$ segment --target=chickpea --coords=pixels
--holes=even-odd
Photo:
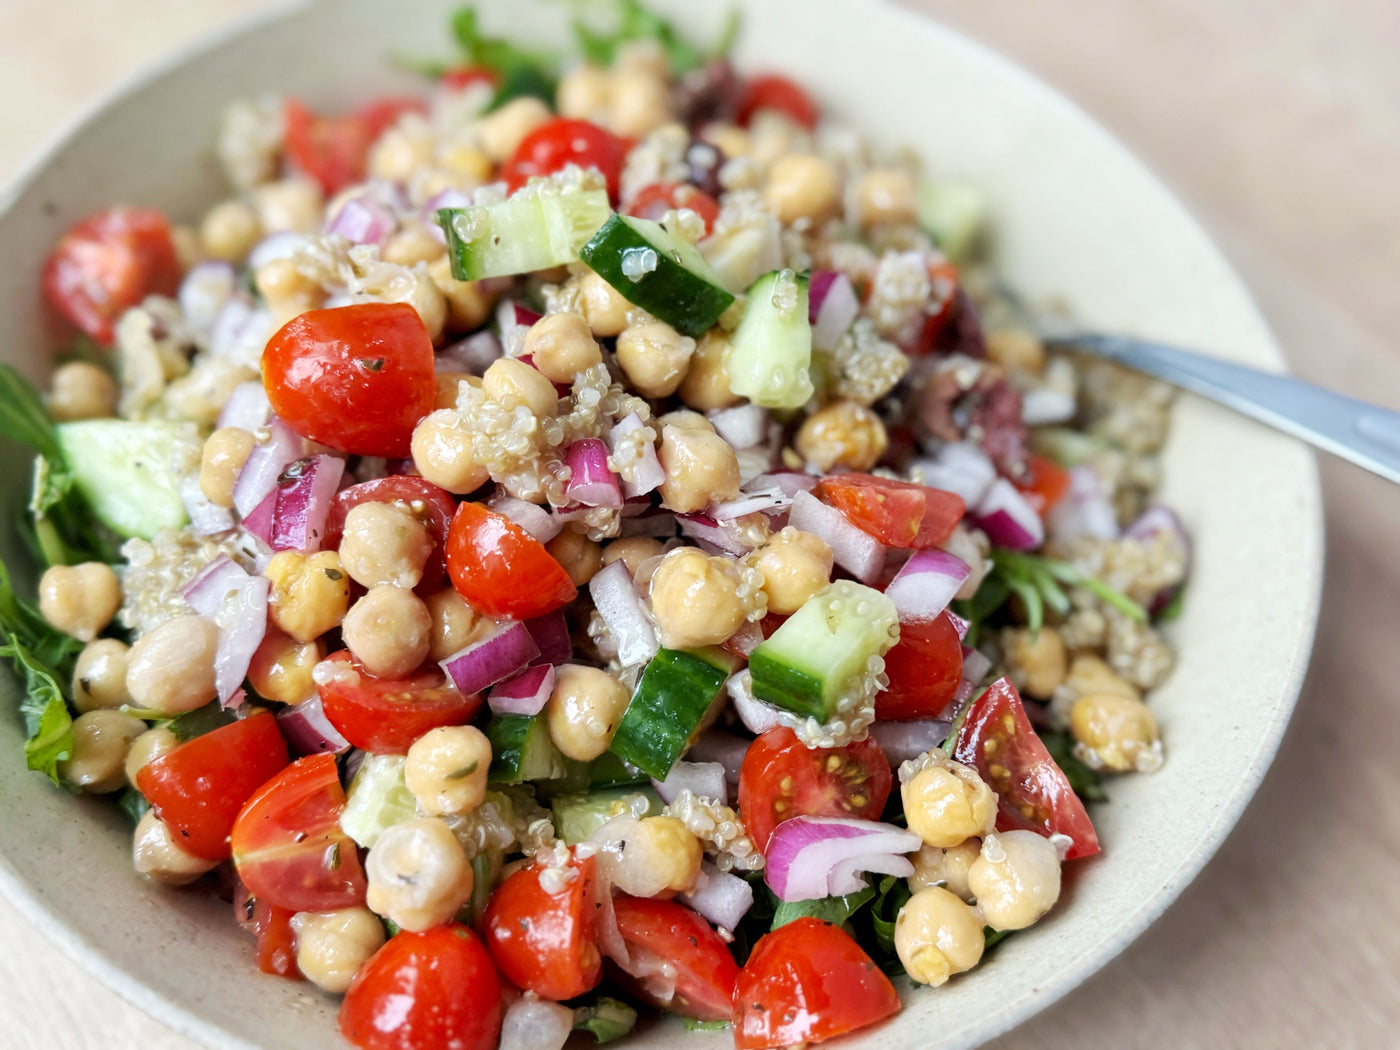
[[[1060,634],[1053,627],[1043,626],[1037,634],[1022,628],[1009,629],[1002,634],[1002,645],[1004,656],[1013,669],[1019,668],[1024,681],[1023,690],[1035,699],[1048,700],[1058,686],[1064,682],[1067,672],[1066,649]]]
[[[472,726],[454,726],[432,729],[415,741],[408,751],[404,771],[406,785],[417,801],[420,812],[430,816],[468,813],[479,807],[486,797],[488,771],[492,758],[491,743],[480,730]]]
[[[602,550],[598,543],[567,527],[546,545],[546,551],[560,563],[576,586],[583,587],[602,567]]]
[[[665,555],[655,569],[650,579],[650,598],[662,645],[671,648],[687,649],[719,644],[731,637],[745,621],[747,609],[738,594],[741,578],[736,564],[727,558],[708,555],[696,547],[680,547]]]
[[[432,621],[430,640],[430,658],[435,661],[443,660],[492,632],[498,626],[498,622],[475,611],[450,587],[428,596],[425,603]]]
[[[699,341],[692,356],[689,367],[679,385],[678,394],[684,405],[699,411],[709,411],[731,407],[741,400],[730,388],[728,362],[731,346],[729,335],[716,327],[707,332]]]
[[[523,353],[531,356],[534,367],[553,383],[570,383],[586,369],[601,363],[602,353],[583,316],[572,313],[558,313],[545,316],[532,326],[525,336]]]
[[[247,677],[256,695],[264,699],[285,704],[297,704],[316,696],[317,690],[312,675],[314,667],[325,655],[325,649],[318,640],[298,642],[276,627],[270,626],[250,662]]]
[[[747,131],[735,124],[717,121],[706,124],[700,131],[699,138],[703,141],[718,148],[727,158],[748,157],[752,151],[752,141]]]
[[[771,166],[764,195],[768,208],[779,221],[785,224],[791,224],[804,219],[813,224],[818,224],[833,216],[839,206],[841,189],[839,177],[831,165],[818,157],[798,154],[780,157]]]
[[[255,445],[254,434],[239,427],[225,427],[214,431],[204,445],[202,454],[199,480],[201,492],[215,505],[227,508],[234,507],[233,494],[237,479]]]
[[[866,173],[858,182],[856,197],[861,224],[868,226],[887,224],[911,224],[918,221],[914,180],[908,172],[896,169],[875,169]]]
[[[932,761],[901,785],[901,794],[909,829],[919,835],[927,845],[947,848],[959,845],[969,838],[986,834],[994,828],[998,806],[997,797],[975,769],[955,761],[944,759],[935,751]]]
[[[756,164],[763,168],[770,168],[779,161],[796,156],[806,159],[817,159],[810,157],[811,137],[806,128],[786,113],[774,108],[762,108],[752,115],[748,125],[749,154]]]
[[[1070,730],[1078,744],[1076,751],[1091,766],[1115,772],[1125,772],[1133,770],[1150,771],[1159,765],[1159,732],[1154,716],[1142,701],[1121,695],[1109,693],[1091,693],[1076,700],[1070,711]]]
[[[181,742],[166,726],[158,726],[149,729],[137,736],[128,749],[124,765],[124,773],[127,783],[135,789],[138,772],[151,762],[179,746]]]
[[[613,677],[600,669],[567,663],[557,667],[554,689],[545,707],[546,724],[552,741],[566,757],[579,761],[591,761],[607,750],[630,699],[630,692]]]
[[[367,170],[370,178],[402,184],[408,183],[417,172],[429,166],[433,162],[434,144],[426,126],[418,125],[407,127],[396,125],[385,130],[371,146],[367,159]]]
[[[970,865],[978,858],[981,842],[976,838],[971,838],[956,846],[945,848],[923,845],[913,857],[915,872],[909,878],[909,886],[916,891],[932,885],[941,885],[965,901],[970,902],[974,899],[968,886],[967,875]]]
[[[388,584],[372,586],[348,611],[342,624],[342,634],[346,645],[363,666],[372,674],[388,677],[404,677],[418,668],[429,655],[432,621],[425,604],[412,591]]]
[[[680,513],[697,512],[712,503],[736,498],[741,483],[737,456],[733,448],[713,431],[679,418],[686,413],[669,413],[658,420],[661,425],[661,439],[658,456],[667,477],[660,487],[663,507]]]
[[[202,250],[207,257],[232,263],[241,262],[258,242],[262,234],[258,213],[245,201],[235,198],[214,206],[205,216],[199,227],[199,237]]]
[[[979,962],[985,947],[985,937],[981,923],[974,909],[947,890],[939,887],[927,887],[916,892],[900,911],[895,923],[894,941],[897,953],[911,980],[936,987],[942,985],[953,975],[968,971]]]
[[[49,414],[58,422],[110,417],[114,415],[119,397],[116,382],[108,371],[95,364],[78,361],[63,365],[54,371],[48,405]]]
[[[124,783],[124,765],[131,743],[146,730],[146,724],[140,719],[116,710],[103,709],[83,713],[72,723],[73,743],[71,758],[58,762],[58,772],[62,779],[89,794],[103,794],[118,790]]]
[[[556,92],[556,106],[560,116],[578,119],[582,119],[601,124],[607,122],[609,106],[613,91],[613,79],[610,71],[596,65],[584,64],[574,67],[561,77]]]
[[[834,564],[833,554],[828,544],[818,536],[787,526],[770,540],[757,554],[753,563],[764,575],[764,591],[768,598],[768,611],[780,614],[791,614],[829,583]]]
[[[353,907],[336,911],[319,913],[299,912],[290,919],[295,936],[297,968],[311,983],[331,994],[342,994],[347,991],[356,973],[385,942],[385,928],[377,916],[366,907]]]
[[[428,263],[428,274],[444,297],[447,311],[446,327],[453,332],[468,332],[480,327],[489,316],[495,297],[483,291],[479,281],[459,281],[452,276],[450,261],[445,254]]]
[[[445,331],[448,313],[445,297],[430,274],[427,265],[420,263],[407,270],[408,279],[389,282],[381,291],[379,299],[386,302],[400,302],[412,306],[419,315],[432,341],[437,344]]]
[[[625,329],[632,306],[628,301],[599,275],[590,270],[578,276],[579,306],[594,336],[615,337]]]
[[[437,818],[424,818],[397,824],[385,830],[368,854],[365,865],[368,884],[366,903],[372,911],[391,920],[405,930],[419,932],[450,922],[471,896],[474,883],[472,868],[462,847],[446,823]]]
[[[434,410],[451,410],[455,408],[460,392],[460,384],[473,378],[469,372],[436,372],[434,376]]]
[[[986,924],[997,930],[1018,930],[1032,925],[1057,902],[1061,889],[1061,862],[1055,846],[1049,839],[1035,832],[1020,830],[989,834],[982,844],[979,856],[968,869],[968,885]]]
[[[333,551],[321,551],[310,555],[284,550],[274,555],[262,572],[273,583],[269,600],[269,613],[272,624],[300,643],[310,642],[340,624],[346,615],[350,602],[350,581],[338,554]]]
[[[670,89],[664,75],[646,69],[623,69],[613,73],[611,94],[608,107],[608,125],[615,134],[626,137],[641,138],[665,124],[672,118]]]
[[[490,182],[495,174],[495,166],[489,157],[480,149],[459,142],[445,144],[440,149],[438,160],[441,166],[440,171],[451,178],[449,184],[452,188],[466,189],[480,186]]]
[[[985,343],[988,359],[1008,372],[1023,372],[1038,375],[1043,372],[1046,362],[1045,348],[1039,337],[1029,330],[1018,328],[1001,328],[988,331],[985,335]]]
[[[653,537],[626,537],[614,540],[602,549],[602,562],[604,566],[609,565],[618,560],[622,560],[632,576],[636,579],[642,563],[654,558],[660,558],[665,552],[664,545]]]
[[[102,638],[88,643],[79,655],[74,667],[72,689],[74,706],[81,712],[99,709],[117,708],[132,703],[126,687],[126,680],[129,658],[129,647],[118,639]]]
[[[1089,655],[1078,655],[1072,660],[1065,682],[1079,697],[1096,693],[1105,693],[1140,700],[1142,695],[1139,689],[1112,670],[1106,662],[1097,657]]]
[[[558,397],[552,383],[536,369],[518,359],[502,358],[491,363],[482,377],[483,388],[487,395],[508,409],[524,405],[537,417],[553,417],[558,411]]]
[[[180,846],[166,824],[156,814],[154,810],[148,810],[138,821],[133,840],[133,862],[136,871],[147,878],[166,885],[179,886],[188,884],[217,867],[219,862],[197,857]]]
[[[477,133],[484,152],[497,165],[510,159],[526,136],[553,118],[548,106],[540,99],[525,95],[508,102],[484,117],[477,123]]]
[[[39,585],[39,609],[45,620],[56,629],[86,642],[92,641],[111,621],[121,603],[120,583],[112,567],[100,562],[89,562],[74,566],[52,566],[44,572]]]
[[[421,580],[424,565],[434,546],[434,540],[426,527],[407,509],[394,503],[372,501],[356,505],[347,513],[339,553],[344,570],[357,582],[367,587],[388,584],[411,589]]]
[[[617,362],[636,391],[646,398],[665,398],[675,392],[682,380],[696,346],[695,340],[682,335],[669,325],[657,320],[627,327],[617,338],[615,353]]]
[[[839,466],[855,471],[867,471],[874,467],[887,447],[888,439],[884,425],[872,410],[854,401],[833,401],[811,415],[803,422],[796,436],[795,447],[807,462],[816,465],[824,474]]]
[[[323,216],[323,195],[318,184],[308,178],[294,177],[257,186],[251,192],[252,204],[262,231],[267,234],[287,231],[301,233],[314,233],[321,227]]]
[[[290,259],[282,258],[266,262],[254,273],[254,283],[279,324],[283,324],[301,314],[321,306],[325,298],[325,293],[318,283],[302,272]]]
[[[490,479],[490,472],[473,458],[471,437],[457,413],[450,407],[430,412],[414,429],[411,441],[411,451],[415,467],[424,478],[455,494],[469,494]]]
[[[637,897],[670,897],[677,893],[693,890],[698,880],[701,868],[702,850],[698,839],[681,820],[668,816],[655,816],[638,819],[622,819],[610,830],[613,834],[604,846],[603,861],[613,885],[624,892]]]
[[[381,258],[387,262],[411,268],[420,262],[430,264],[445,254],[446,248],[443,243],[431,235],[423,225],[415,222],[408,225],[388,239],[381,252]]]
[[[153,710],[165,715],[177,715],[200,707],[216,698],[214,661],[218,639],[218,628],[211,619],[197,615],[185,615],[165,622],[140,637],[130,649],[126,681],[127,691],[136,707]]]

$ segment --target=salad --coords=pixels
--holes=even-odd
[[[1177,516],[1151,501],[1171,400],[1164,385],[1073,354],[1049,354],[984,259],[985,208],[975,188],[936,179],[910,153],[870,144],[785,76],[734,70],[719,43],[699,45],[633,0],[617,0],[611,24],[577,23],[580,57],[543,54],[482,33],[471,8],[455,15],[456,58],[412,63],[430,82],[420,94],[323,114],[290,97],[234,101],[216,132],[230,195],[189,226],[150,208],[115,204],[73,225],[43,265],[47,305],[75,334],[43,395],[7,366],[0,370],[0,431],[36,452],[23,531],[43,572],[31,603],[0,568],[0,650],[24,682],[25,762],[69,791],[110,795],[133,819],[133,865],[152,881],[225,896],[261,971],[341,995],[340,1032],[365,1050],[557,1050],[576,1030],[608,1042],[656,1012],[731,1031],[739,1049],[812,1044],[878,1023],[902,1008],[892,977],[935,988],[978,965],[995,942],[1042,919],[1059,901],[1063,867],[1104,850],[1089,815],[1110,775],[1158,768],[1163,744],[1143,695],[1170,674],[1174,654],[1157,629],[1179,609],[1191,548]]]

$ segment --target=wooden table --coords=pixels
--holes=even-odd
[[[1170,180],[1216,232],[1250,279],[1300,373],[1355,395],[1400,406],[1400,355],[1373,333],[1400,331],[1400,61],[1400,4],[1385,0],[1134,0],[1069,0],[1043,5],[1010,0],[905,0],[1012,55],[1077,99]],[[1400,594],[1400,494],[1352,467],[1326,462],[1328,579],[1316,654],[1297,716],[1275,768],[1231,840],[1169,914],[1103,973],[1033,1022],[993,1044],[1001,1050],[1175,1048],[1384,1047],[1400,1044],[1400,953],[1392,929],[1400,920],[1399,709],[1392,684],[1400,675],[1394,616]],[[0,178],[10,173],[58,125],[122,76],[213,27],[259,6],[258,0],[3,0],[0,20]],[[0,1044],[14,1048],[192,1050],[192,1044],[119,1000],[41,938],[0,900]]]

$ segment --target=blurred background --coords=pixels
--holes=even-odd
[[[1299,374],[1350,394],[1400,408],[1400,358],[1388,336],[1400,329],[1400,99],[1400,3],[1390,0],[1133,0],[1065,0],[1047,5],[1011,0],[901,0],[903,5],[963,30],[1026,66],[1091,112],[1175,188],[1245,274]],[[1392,625],[1400,587],[1400,492],[1357,469],[1328,461],[1321,464],[1328,507],[1328,575],[1317,647],[1300,707],[1272,773],[1233,836],[1195,884],[1153,929],[1099,975],[1055,1007],[993,1044],[999,1050],[1330,1047],[1395,1046],[1400,1016],[1400,947],[1389,931],[1400,919],[1400,815],[1390,801],[1400,795],[1399,650]],[[60,126],[121,78],[218,26],[267,6],[257,0],[65,0],[58,18],[53,0],[0,0],[0,182],[7,178]],[[193,1050],[193,1045],[119,1000],[43,940],[8,904],[0,900],[0,1044],[17,1049],[142,1047],[146,1050]],[[1230,682],[1204,683],[1228,706]],[[1239,595],[1239,615],[1250,615],[1250,595]]]

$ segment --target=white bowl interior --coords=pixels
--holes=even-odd
[[[1007,941],[980,969],[936,991],[915,993],[898,1019],[850,1045],[957,1048],[982,1041],[1045,1006],[1109,960],[1171,903],[1221,842],[1264,773],[1296,697],[1312,640],[1321,572],[1320,502],[1312,457],[1301,446],[1212,406],[1184,398],[1166,454],[1163,498],[1179,510],[1196,535],[1196,564],[1183,616],[1171,631],[1181,653],[1178,670],[1152,700],[1168,746],[1168,763],[1158,774],[1113,780],[1110,803],[1094,810],[1105,853],[1074,868],[1064,903],[1042,924]],[[1168,192],[1083,114],[1012,65],[945,29],[888,6],[857,0],[767,0],[747,5],[736,58],[741,68],[788,71],[813,88],[822,103],[880,143],[913,145],[939,173],[975,180],[991,198],[1000,270],[1031,298],[1059,298],[1090,325],[1149,334],[1266,368],[1282,369],[1282,357],[1234,272]],[[44,373],[51,346],[37,288],[38,262],[71,221],[110,202],[146,203],[190,220],[225,192],[211,153],[216,119],[228,99],[287,92],[332,109],[415,83],[384,61],[389,54],[446,54],[447,0],[388,5],[376,0],[337,0],[251,23],[147,76],[91,115],[17,182],[0,218],[0,241],[11,264],[0,271],[0,354],[36,377]],[[131,872],[127,825],[113,809],[92,800],[77,801],[21,768],[18,718],[0,718],[0,883],[37,924],[124,996],[177,1029],[220,1047],[337,1047],[334,1000],[253,970],[250,945],[218,900],[149,886]],[[537,0],[477,0],[486,26],[552,46],[566,43],[559,5]],[[700,35],[716,31],[718,15],[672,0],[657,5]],[[674,1046],[675,1027],[661,1024],[638,1036],[637,1047]],[[685,1045],[726,1047],[728,1035],[694,1035]],[[4,460],[13,479],[22,472],[23,455],[10,447]]]

